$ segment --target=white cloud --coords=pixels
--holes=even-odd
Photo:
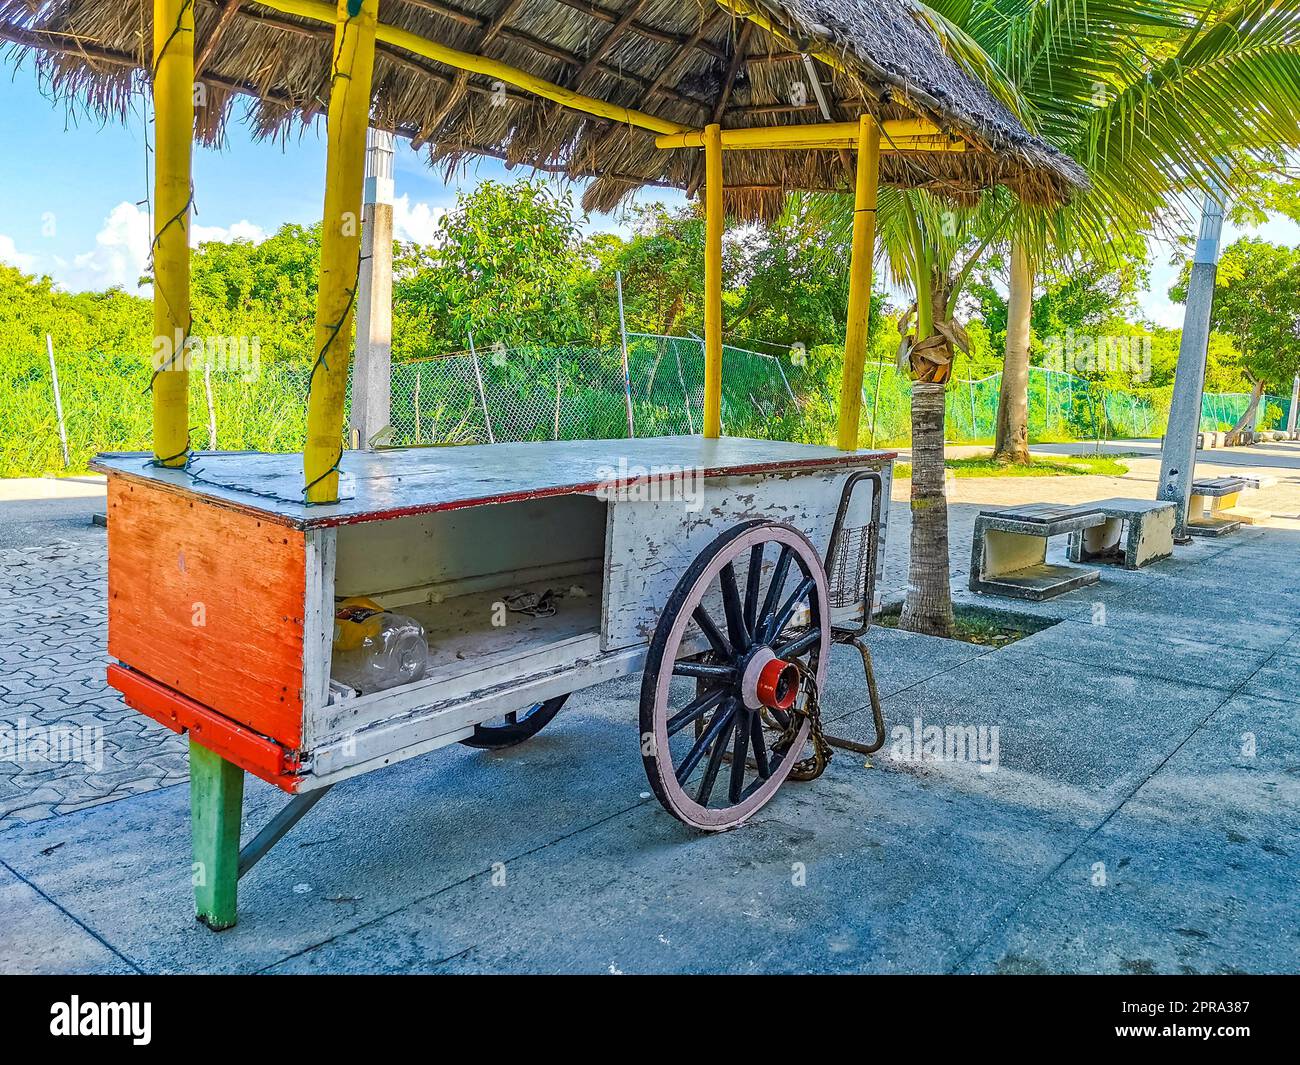
[[[434,207],[422,200],[412,204],[409,194],[404,194],[395,198],[393,215],[394,235],[397,239],[428,245],[437,243],[438,237],[437,224],[446,213],[446,208]]]
[[[214,241],[227,242],[238,240],[250,241],[255,244],[263,242],[267,235],[261,226],[244,219],[227,227],[192,224],[190,238],[192,248],[202,243]]]
[[[74,291],[101,289],[119,284],[129,292],[140,291],[139,279],[145,272],[149,254],[150,239],[148,214],[130,202],[120,202],[110,213],[96,236],[94,249],[75,256],[71,265],[58,280]]]
[[[118,284],[129,292],[147,295],[151,290],[150,283],[138,284],[148,268],[151,239],[151,226],[148,212],[136,204],[121,202],[110,212],[96,236],[94,249],[74,256],[71,263],[58,256],[53,257],[53,275],[62,286],[73,291],[99,290]],[[191,246],[208,241],[250,240],[257,243],[267,239],[263,228],[245,219],[226,227],[191,225]],[[4,238],[0,236],[0,259],[5,258]]]
[[[6,235],[0,233],[0,262],[16,268],[25,273],[31,273],[35,265],[36,256],[19,252],[13,239]]]

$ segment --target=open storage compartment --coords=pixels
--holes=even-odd
[[[525,665],[532,652],[576,638],[599,635],[605,550],[606,503],[592,496],[575,494],[459,508],[338,527],[333,600],[367,596],[388,610],[413,617],[424,626],[431,656],[423,679],[412,684],[460,677],[498,662]],[[543,600],[543,610],[527,609],[533,599]]]

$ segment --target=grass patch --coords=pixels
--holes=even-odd
[[[954,628],[951,638],[982,646],[1003,647],[1057,624],[1056,620],[1030,615],[971,606],[954,606]],[[901,606],[895,606],[878,616],[877,623],[888,628],[899,628]]]
[[[1089,456],[1075,456],[1049,457],[1035,456],[1029,464],[1001,463],[989,457],[979,456],[945,459],[945,468],[952,471],[955,476],[961,478],[1032,477],[1088,475],[1123,476],[1129,472],[1129,467],[1111,455]],[[912,463],[896,463],[894,469],[897,478],[910,478],[912,474]]]

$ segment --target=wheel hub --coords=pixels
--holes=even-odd
[[[757,684],[757,695],[764,706],[770,709],[786,711],[794,704],[798,692],[800,672],[796,664],[773,657],[760,672]]]
[[[785,711],[792,706],[797,696],[801,672],[795,663],[779,659],[769,646],[763,645],[755,649],[750,655],[742,672],[740,684],[740,694],[745,707],[750,710],[756,710],[762,707]]]

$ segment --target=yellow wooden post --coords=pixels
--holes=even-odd
[[[867,348],[867,333],[871,297],[879,173],[880,129],[870,116],[864,115],[860,117],[856,176],[855,199],[845,353],[842,376],[837,446],[845,451],[857,449],[863,374]]]
[[[189,246],[192,146],[194,122],[194,0],[154,0],[153,51],[153,100],[155,115],[155,169],[152,242],[154,323],[152,395],[153,405],[153,450],[156,460],[166,466],[183,466],[189,454],[188,375],[185,344],[190,332],[190,279]]]
[[[309,503],[326,503],[338,500],[338,463],[341,457],[344,413],[360,257],[362,193],[370,104],[378,0],[338,0],[327,128],[327,163],[314,348],[304,458],[306,498]]]
[[[721,131],[719,124],[711,124],[704,128],[706,236],[705,240],[704,321],[705,354],[703,436],[707,438],[718,438],[721,432],[722,312],[721,295],[722,275],[723,197]]]

